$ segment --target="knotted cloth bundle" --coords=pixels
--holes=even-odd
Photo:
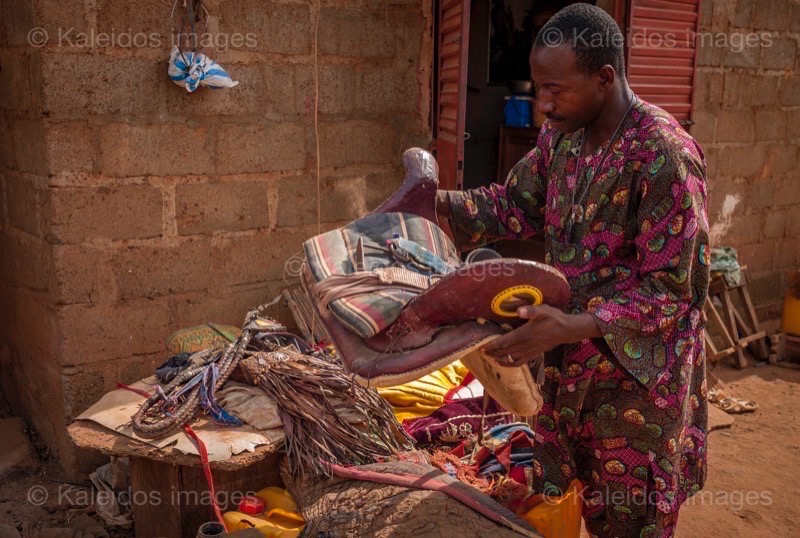
[[[172,50],[168,71],[171,80],[191,93],[195,91],[200,85],[215,89],[231,88],[238,85],[238,81],[234,81],[226,71],[213,60],[204,54],[196,52],[182,51],[175,45]]]

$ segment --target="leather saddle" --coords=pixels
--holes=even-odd
[[[506,409],[523,417],[535,414],[543,402],[529,368],[502,366],[481,351],[483,345],[524,322],[515,316],[516,305],[530,303],[566,307],[570,291],[565,277],[553,267],[526,260],[498,258],[463,263],[451,239],[439,228],[435,207],[439,168],[433,156],[425,150],[415,148],[407,150],[402,158],[406,169],[405,181],[393,195],[372,213],[339,229],[311,238],[304,245],[306,260],[302,275],[303,285],[329,337],[346,367],[360,383],[379,387],[399,385],[417,379],[460,358],[484,386],[486,391]]]

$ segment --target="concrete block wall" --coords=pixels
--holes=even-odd
[[[208,321],[239,325],[248,309],[274,297],[292,280],[283,266],[319,228],[335,227],[374,207],[400,184],[402,150],[431,141],[428,123],[432,7],[430,0],[323,0],[319,3],[303,0],[206,0],[209,24],[199,30],[214,42],[203,48],[241,84],[224,92],[202,89],[191,95],[167,79],[167,64],[176,22],[169,18],[173,0],[126,2],[107,0],[0,0],[0,183],[3,201],[0,231],[0,383],[8,400],[31,421],[69,469],[82,463],[66,437],[65,425],[119,381],[128,383],[148,374],[166,357],[162,341],[172,330]],[[317,199],[314,105],[315,45],[318,50],[320,102],[318,124],[321,152],[321,198]],[[278,308],[273,314],[289,322],[289,313]]]
[[[707,160],[709,184],[709,215],[716,244],[733,246],[738,249],[741,262],[747,265],[752,278],[751,293],[763,319],[767,321],[778,318],[789,271],[800,268],[800,114],[800,0],[703,0],[700,31],[707,41],[698,41],[698,59],[694,98],[694,125],[691,132],[704,148]]]

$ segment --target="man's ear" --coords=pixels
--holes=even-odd
[[[598,87],[601,91],[606,92],[612,88],[616,79],[616,74],[615,70],[612,66],[607,64],[601,67],[596,74],[596,78],[598,85]]]

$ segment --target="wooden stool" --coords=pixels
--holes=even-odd
[[[741,354],[741,349],[734,342],[728,330],[710,296],[705,303],[704,310],[708,323],[705,334],[705,342],[707,359],[711,365],[725,357],[737,353]],[[710,330],[713,324],[720,342],[718,346],[715,342]]]
[[[714,296],[721,300],[725,324],[730,337],[734,344],[737,364],[738,368],[744,368],[747,364],[743,351],[745,347],[750,346],[751,351],[757,359],[765,361],[769,358],[769,351],[766,341],[766,332],[760,329],[759,323],[748,290],[746,268],[741,267],[742,282],[735,286],[728,286],[720,274],[712,276],[709,288],[709,303]],[[733,298],[733,294],[737,294],[741,306],[737,308]]]
[[[108,455],[129,457],[131,496],[135,535],[145,537],[195,537],[201,524],[215,520],[211,500],[200,459],[197,455],[184,454],[172,448],[160,449],[119,434],[91,421],[79,420],[68,426],[68,433],[77,446],[97,451]],[[278,446],[259,446],[252,452],[243,452],[225,461],[210,462],[215,486],[222,511],[233,510],[243,494],[269,486],[284,486],[278,469],[284,452]]]

